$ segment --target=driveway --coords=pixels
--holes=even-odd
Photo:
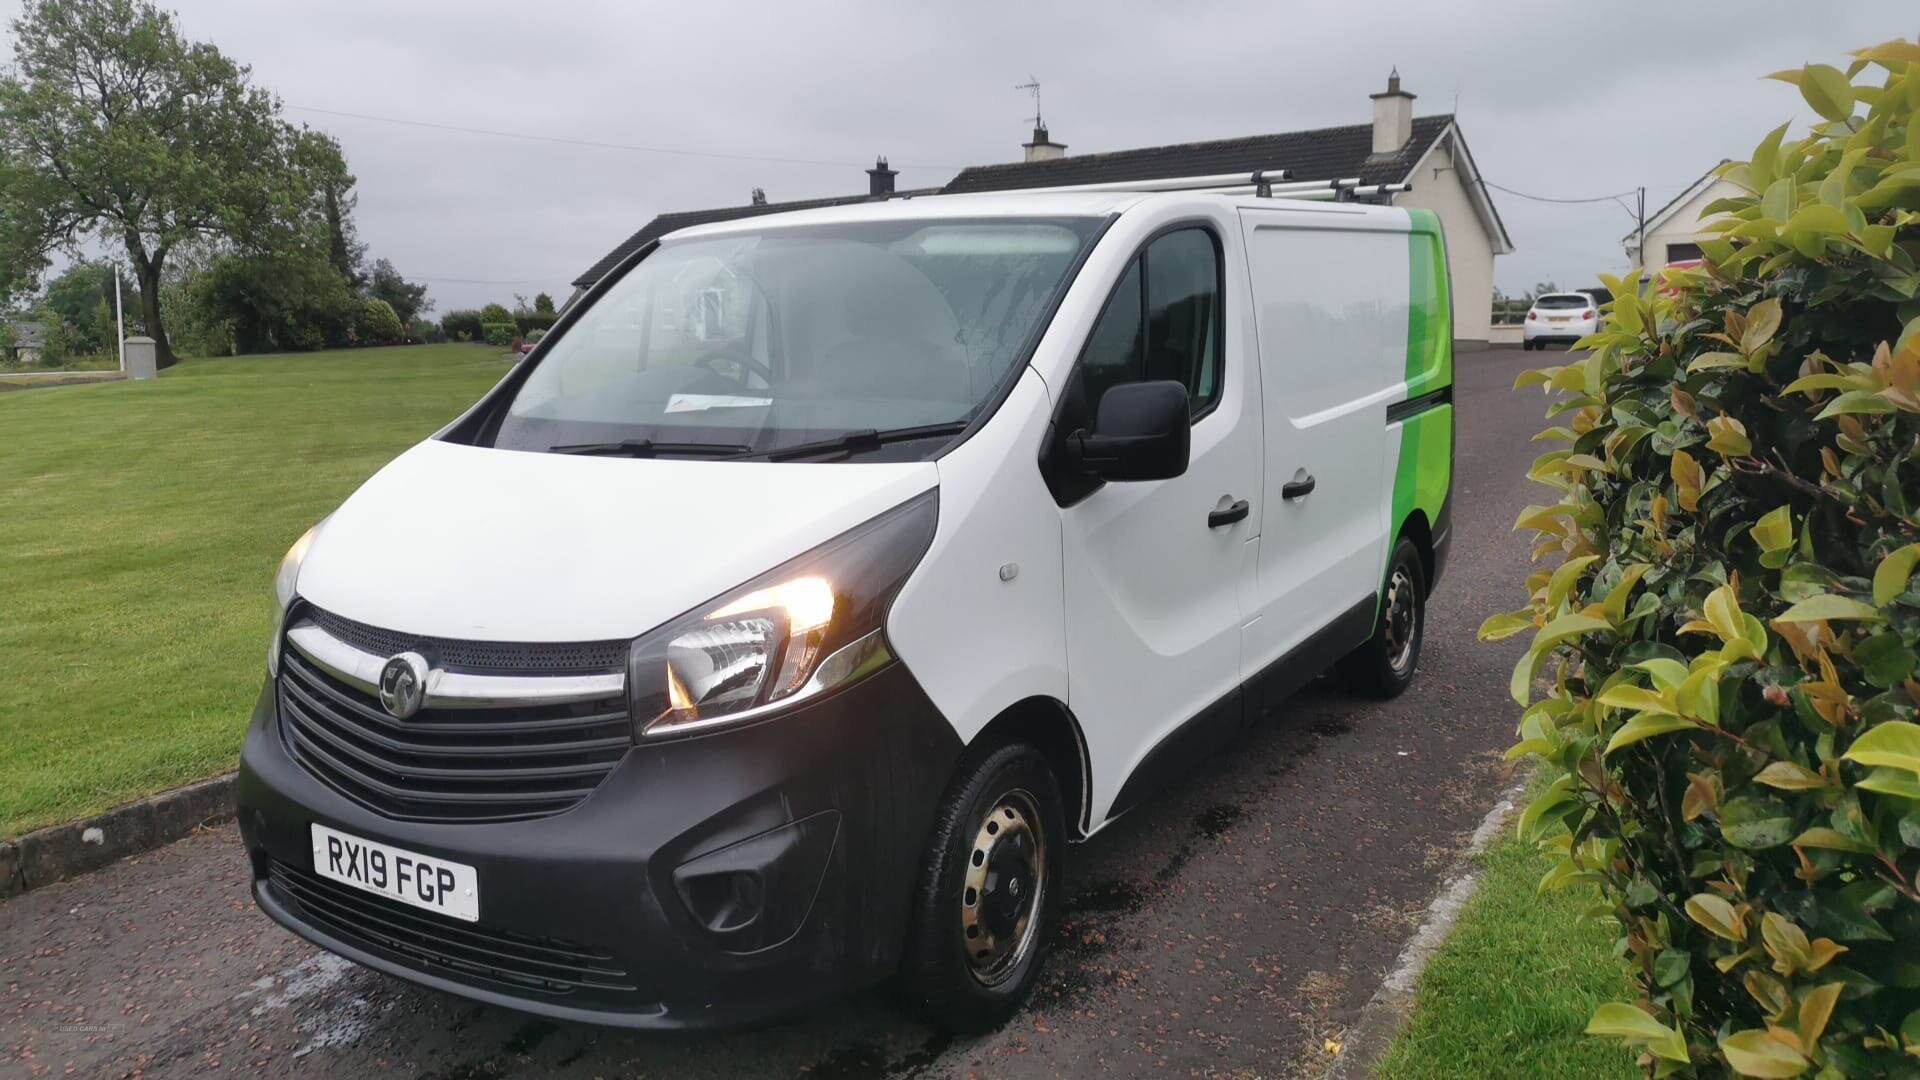
[[[1507,349],[1460,356],[1455,530],[1451,564],[1432,601],[1419,681],[1393,703],[1358,701],[1315,684],[1225,752],[1068,855],[1069,901],[1047,976],[1031,1007],[999,1033],[957,1041],[914,1022],[877,990],[758,1031],[701,1037],[650,1037],[540,1020],[421,989],[316,952],[255,911],[235,830],[219,828],[89,876],[0,903],[0,1071],[9,1075],[418,1074],[440,1077],[573,1076],[858,1076],[1313,1075],[1327,1063],[1326,1043],[1353,1021],[1403,946],[1464,840],[1501,790],[1516,712],[1504,690],[1521,642],[1478,646],[1472,633],[1486,613],[1518,605],[1528,546],[1508,528],[1531,495],[1523,475],[1544,401],[1507,391],[1518,370],[1553,360]]]

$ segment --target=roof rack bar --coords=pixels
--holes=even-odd
[[[1200,190],[1211,190],[1226,186],[1251,186],[1247,172],[1201,176],[1040,187],[1020,190],[1074,193],[1121,192],[1150,192]],[[1286,169],[1261,170],[1270,180],[1285,180],[1292,174]]]
[[[1274,169],[1244,173],[1039,187],[1012,190],[1037,193],[1133,193],[1186,192],[1280,198],[1310,201],[1360,201],[1385,202],[1393,194],[1413,190],[1407,183],[1365,185],[1359,176],[1324,180],[1292,181],[1288,170]]]

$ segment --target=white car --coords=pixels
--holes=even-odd
[[[1600,324],[1599,305],[1593,295],[1583,292],[1546,293],[1536,298],[1527,314],[1524,326],[1524,348],[1530,350],[1545,348],[1550,343],[1571,344],[1598,331]]]
[[[1032,989],[1067,890],[1062,855],[1331,666],[1355,692],[1391,697],[1414,680],[1427,596],[1447,560],[1454,433],[1450,282],[1438,217],[1426,210],[1216,193],[1099,193],[923,197],[761,217],[679,231],[626,259],[464,416],[385,466],[289,551],[276,583],[281,616],[242,757],[236,804],[259,906],[322,949],[435,988],[572,1021],[655,1029],[739,1025],[899,974],[925,1011],[948,1028],[974,1032],[1006,1018]]]

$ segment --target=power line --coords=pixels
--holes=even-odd
[[[1586,198],[1559,198],[1539,196],[1519,191],[1486,181],[1482,178],[1480,182],[1485,186],[1518,197],[1538,202],[1560,204],[1580,204],[1613,201],[1636,194],[1636,190],[1630,190],[1615,194]]]
[[[505,131],[288,104],[285,108],[325,115],[411,127],[553,144],[642,153],[726,160],[846,168],[868,168],[868,163],[829,159],[784,157],[605,142],[557,136]],[[937,164],[910,165],[893,165],[897,169],[920,169],[957,170],[965,166]]]

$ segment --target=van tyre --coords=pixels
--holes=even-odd
[[[1067,836],[1059,786],[1044,756],[1028,743],[1004,742],[981,748],[964,758],[939,810],[915,888],[914,909],[901,966],[901,985],[911,1005],[931,1023],[956,1034],[975,1034],[996,1028],[1020,1008],[1036,984],[1060,908],[1062,850]]]
[[[1384,699],[1396,697],[1412,684],[1423,640],[1426,587],[1424,564],[1414,543],[1403,537],[1397,541],[1388,568],[1373,637],[1341,661],[1336,674],[1349,691]]]

